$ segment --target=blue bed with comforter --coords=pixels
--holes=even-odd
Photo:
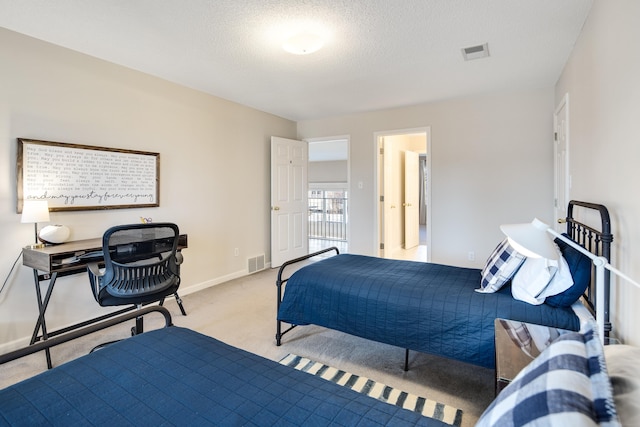
[[[34,426],[39,425],[81,426],[85,425],[150,426],[166,425],[269,426],[333,425],[338,426],[443,426],[447,424],[361,394],[331,382],[234,347],[188,329],[167,327],[129,338],[50,370],[0,391],[0,425]]]
[[[361,337],[407,349],[428,353],[490,368],[494,366],[494,319],[501,318],[577,331],[586,317],[596,316],[603,321],[605,334],[613,328],[609,320],[609,277],[606,271],[603,291],[599,296],[592,281],[592,262],[577,245],[597,256],[610,260],[612,236],[609,212],[604,205],[572,200],[568,203],[565,237],[573,241],[570,245],[563,239],[555,239],[566,265],[562,270],[558,267],[551,273],[546,264],[527,261],[511,247],[506,239],[497,246],[482,270],[420,262],[393,260],[361,255],[339,254],[337,248],[329,248],[285,262],[281,267],[276,280],[277,294],[276,344],[281,345],[282,337],[298,325],[315,324]],[[556,280],[556,276],[566,284],[559,293],[551,292],[535,305],[513,297],[509,284],[512,278],[526,288],[534,281],[533,289],[544,289]],[[304,266],[287,278],[283,278],[285,268],[335,250],[337,255]],[[596,313],[596,298],[601,299],[603,312]],[[590,219],[590,225],[578,220],[574,214]],[[574,309],[583,311],[586,316],[578,316]],[[596,228],[596,214],[602,227]],[[283,332],[283,322],[291,325]]]
[[[513,299],[508,286],[489,294],[475,292],[481,282],[481,270],[420,262],[403,261],[349,254],[340,254],[316,262],[299,269],[288,280],[278,312],[278,320],[293,325],[313,324],[399,347],[454,359],[489,368],[494,367],[494,318],[505,318],[573,330],[580,330],[580,320],[571,307],[553,307],[547,304],[533,305]]]

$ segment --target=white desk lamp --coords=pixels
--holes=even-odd
[[[605,338],[604,329],[604,299],[605,269],[610,271],[640,288],[640,284],[612,266],[605,257],[595,255],[565,236],[559,233],[540,220],[536,218],[530,223],[500,225],[501,230],[508,238],[510,245],[518,252],[528,257],[539,258],[545,258],[554,260],[558,259],[558,252],[550,235],[554,236],[589,257],[595,267],[595,280],[597,297],[596,306],[596,319],[600,338],[603,343]]]
[[[35,243],[32,245],[28,245],[29,248],[37,248],[42,247],[45,245],[38,242],[38,229],[37,222],[46,222],[50,221],[48,203],[46,200],[27,200],[29,201],[24,201],[23,206],[21,219],[21,223],[34,223]]]

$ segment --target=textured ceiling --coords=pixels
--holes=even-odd
[[[303,120],[410,105],[492,91],[553,86],[559,76],[591,7],[591,0],[219,0],[0,0],[0,26],[289,119]],[[321,26],[330,38],[324,48],[311,55],[297,56],[287,53],[280,47],[282,30],[296,25]],[[464,63],[460,49],[488,42],[490,57]]]

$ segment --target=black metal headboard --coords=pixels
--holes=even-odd
[[[597,256],[601,256],[607,259],[607,262],[611,262],[611,245],[613,238],[611,231],[610,216],[607,208],[603,205],[571,200],[568,205],[566,222],[567,224],[567,235],[581,246]],[[595,284],[593,279],[585,292],[584,299],[592,313],[595,314],[595,304],[596,298],[604,297],[604,302],[605,312],[597,314],[604,317],[604,330],[606,337],[612,329],[609,310],[610,304],[610,273],[607,269],[605,272],[604,295],[600,296],[596,294]],[[592,211],[596,211],[600,218],[601,226],[599,230],[594,227],[581,222],[574,218],[574,207],[584,208]]]

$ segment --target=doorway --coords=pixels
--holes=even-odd
[[[395,131],[379,132],[375,134],[376,160],[376,198],[378,206],[377,212],[377,239],[375,251],[381,258],[402,259],[426,262],[430,260],[429,250],[431,233],[430,206],[431,185],[430,181],[430,127]]]
[[[349,136],[344,136],[309,139],[308,186],[309,219],[308,244],[310,253],[333,246],[337,246],[341,253],[348,251],[349,219]]]

